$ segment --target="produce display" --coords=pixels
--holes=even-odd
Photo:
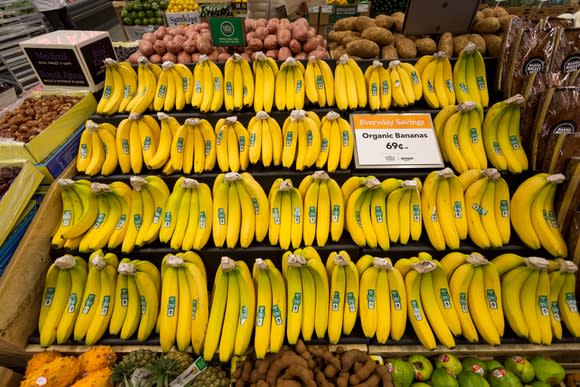
[[[28,142],[49,126],[52,122],[65,113],[82,98],[78,97],[57,95],[44,95],[37,98],[33,97],[26,98],[19,104],[14,109],[5,111],[0,116],[0,138],[15,140],[21,142]]]
[[[200,6],[196,1],[192,0],[170,0],[166,8],[166,12],[189,12],[196,11],[200,10]]]
[[[404,12],[395,12],[390,15],[381,14],[373,18],[365,16],[350,17],[337,20],[333,25],[333,29],[328,36],[330,53],[333,58],[338,58],[345,53],[359,58],[368,59],[376,58],[389,60],[402,59],[412,59],[425,55],[431,55],[438,51],[443,51],[447,57],[458,56],[469,42],[474,43],[481,55],[487,55],[496,57],[500,55],[502,39],[501,32],[506,30],[513,16],[501,7],[483,9],[477,13],[472,30],[472,34],[453,35],[447,32],[437,36],[408,37],[402,34],[405,16]]]
[[[147,0],[143,1],[137,0],[132,1],[127,1],[121,13],[121,17],[124,24],[129,26],[136,25],[164,25],[164,15],[163,11],[169,6],[166,0],[156,1],[158,0]],[[187,0],[179,0],[183,2]]]
[[[21,169],[20,167],[14,167],[2,166],[0,169],[0,201],[4,195],[8,190],[18,175]]]
[[[322,36],[317,34],[314,27],[310,27],[307,20],[303,18],[291,22],[287,19],[257,19],[245,18],[246,47],[213,47],[208,23],[195,24],[185,27],[159,27],[155,32],[145,33],[139,42],[139,51],[128,59],[135,64],[140,56],[146,56],[152,63],[159,64],[166,61],[185,63],[194,63],[199,61],[201,55],[208,55],[212,61],[226,61],[233,53],[238,53],[246,60],[253,58],[257,52],[263,52],[269,57],[279,60],[284,60],[291,56],[304,60],[313,55],[319,57],[329,57],[326,48],[326,41]]]

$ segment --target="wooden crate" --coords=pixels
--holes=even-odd
[[[25,353],[28,338],[37,328],[40,304],[45,276],[52,259],[50,255],[51,241],[51,234],[61,217],[62,207],[58,185],[54,182],[49,189],[35,217],[21,241],[0,281],[0,304],[2,308],[0,315],[0,366],[13,367],[24,367],[30,355]],[[75,160],[67,168],[60,177],[65,178],[72,177],[75,169]]]
[[[510,14],[518,16],[525,19],[535,20],[539,20],[544,18],[548,16],[551,17],[556,17],[564,13],[575,13],[578,9],[578,4],[577,3],[566,6],[555,6],[533,7],[506,7],[506,9]]]

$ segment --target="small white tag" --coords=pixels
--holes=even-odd
[[[142,384],[143,382],[149,378],[152,374],[150,371],[144,368],[136,368],[131,377],[131,384],[135,386],[143,385]]]
[[[186,385],[207,369],[207,365],[202,357],[198,357],[187,369],[169,384],[170,387],[182,387]]]

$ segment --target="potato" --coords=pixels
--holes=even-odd
[[[417,52],[421,55],[430,55],[434,53],[438,50],[437,45],[437,44],[433,39],[429,38],[421,38],[415,40],[415,44],[417,49]]]
[[[349,17],[347,18],[339,19],[334,23],[333,28],[334,31],[353,31],[354,29],[354,21],[357,17]]]
[[[185,35],[175,35],[173,42],[175,42],[181,46],[182,46],[184,42],[188,39]]]
[[[494,13],[493,8],[489,8],[489,7],[481,10],[481,12],[485,15],[483,16],[487,17],[485,18],[494,16]]]
[[[396,12],[391,15],[391,17],[393,20],[393,25],[395,32],[402,32],[404,23],[405,14],[401,12]]]
[[[167,48],[168,52],[175,54],[177,54],[182,51],[182,45],[177,42],[174,40],[167,44]]]
[[[292,38],[292,33],[287,29],[279,29],[277,33],[277,37],[278,45],[282,47],[287,47],[290,42]]]
[[[360,37],[360,33],[356,32],[348,31],[331,31],[329,34],[329,40],[331,41],[335,41],[339,43],[344,45],[344,39],[351,36]]]
[[[505,8],[501,7],[497,7],[493,8],[493,16],[494,16],[498,18],[502,16],[509,15],[509,13]]]
[[[278,59],[278,50],[274,49],[273,49],[266,51],[266,56],[272,58],[276,60]]]
[[[167,50],[166,49],[166,43],[162,40],[157,40],[153,45],[153,50],[154,50],[156,54],[161,55],[165,54]]]
[[[475,33],[494,33],[498,31],[501,27],[498,18],[494,17],[487,17],[482,20],[478,22],[473,26],[472,31]]]
[[[138,62],[138,60],[141,56],[145,56],[139,51],[137,51],[135,52],[129,56],[128,61],[132,64],[137,64]]]
[[[339,43],[337,42],[331,42],[328,46],[329,49],[332,50],[339,46]]]
[[[486,34],[482,36],[485,41],[487,53],[488,55],[493,57],[497,57],[501,54],[502,46],[502,37],[497,35],[491,34]]]
[[[416,58],[417,54],[417,48],[416,43],[411,40],[407,38],[403,38],[396,41],[396,47],[399,58],[404,59],[411,59]]]
[[[327,50],[322,50],[318,49],[309,53],[308,56],[311,57],[313,56],[317,58],[329,58],[330,56]]]
[[[153,33],[148,32],[148,33],[143,34],[141,41],[143,40],[148,41],[151,43],[154,43],[157,39],[157,35]],[[161,39],[162,39],[162,37],[158,38]]]
[[[191,63],[191,55],[184,51],[181,51],[177,56],[177,62],[180,63],[185,63],[183,64]]]
[[[255,20],[250,18],[246,18],[244,21],[245,32],[248,33],[246,32],[254,31],[256,27],[256,22]]]
[[[347,53],[345,47],[343,46],[339,46],[331,52],[331,56],[336,59],[343,55]]]
[[[381,59],[386,60],[398,60],[399,58],[394,44],[390,44],[390,45],[383,46],[381,50]]]
[[[454,37],[453,40],[453,51],[455,56],[458,56],[461,51],[469,42],[468,35],[464,34],[463,35],[459,35]]]
[[[255,31],[251,31],[246,34],[246,40],[248,41],[252,39],[255,39],[256,37],[256,33]]]
[[[262,41],[264,40],[266,36],[268,36],[269,33],[267,28],[265,27],[257,27],[255,31],[255,38],[256,38]]]
[[[347,43],[346,48],[346,52],[351,56],[356,56],[367,59],[379,57],[380,48],[377,43],[367,39],[358,39]]]
[[[298,40],[294,39],[292,39],[289,44],[288,46],[293,54],[295,55],[302,51],[302,46]]]
[[[154,54],[149,57],[149,60],[151,63],[160,64],[162,63],[162,59],[161,55],[157,54]]]
[[[376,27],[375,21],[371,18],[366,16],[360,16],[355,18],[354,23],[354,30],[362,33],[364,31],[369,28],[374,27]]]
[[[352,41],[361,39],[361,37],[359,36],[354,35],[350,35],[343,38],[341,43],[344,45],[345,45]]]
[[[177,62],[177,56],[174,54],[170,52],[166,52],[161,58],[161,61],[164,62],[168,61],[173,62]]]
[[[251,50],[255,52],[258,51],[262,50],[263,46],[263,44],[262,40],[255,38],[248,40],[247,45]]]
[[[161,40],[166,43],[166,44],[173,40],[173,35],[168,34],[166,35],[165,35],[163,39]]]
[[[392,34],[395,41],[395,42],[401,39],[407,38],[406,36],[401,33],[394,33]]]
[[[500,16],[498,19],[500,23],[500,27],[501,31],[505,31],[509,28],[511,21],[515,16],[513,15],[503,15],[505,16]]]
[[[291,50],[287,47],[281,47],[278,51],[278,58],[276,59],[284,61],[285,60],[289,57],[293,55],[292,54]]]
[[[276,35],[272,34],[270,35],[268,35],[264,40],[263,44],[263,48],[267,50],[276,49],[278,44]]]
[[[202,54],[204,54],[209,55],[213,49],[212,43],[211,42],[211,38],[203,35],[201,36],[200,36],[196,43],[197,47],[197,50]]]
[[[319,47],[319,43],[318,39],[314,38],[312,38],[305,42],[302,46],[303,51],[307,53],[308,53],[315,50]]]
[[[164,26],[160,26],[154,33],[157,39],[163,39],[163,38],[167,33],[167,28]]]
[[[478,34],[470,34],[468,38],[470,42],[474,43],[476,45],[476,49],[482,54],[480,55],[485,55],[486,53],[486,43],[482,36]]]
[[[192,61],[192,63],[196,63],[200,61],[199,60],[202,54],[198,53],[195,53],[191,55]]]
[[[209,58],[210,59],[215,62],[217,61],[219,54],[219,53],[215,48],[213,51],[212,50],[208,56]]]
[[[485,16],[483,12],[479,11],[477,11],[473,21],[474,24],[485,18]]]
[[[221,52],[223,53],[221,53],[218,54],[218,62],[223,62],[227,61],[230,58],[230,54]]]
[[[266,27],[268,30],[270,34],[275,34],[277,31],[280,20],[277,18],[273,18],[268,20]]]
[[[153,43],[150,42],[152,41],[146,40],[140,40],[139,42],[138,49],[142,54],[143,55],[148,57],[154,53]]]
[[[388,30],[384,28],[380,27],[370,27],[365,30],[361,33],[361,37],[375,42],[380,46],[388,45],[394,42],[393,34]]]
[[[394,19],[387,15],[381,14],[382,15],[377,15],[375,18],[375,22],[376,26],[384,28],[390,30],[394,23]]]
[[[302,51],[295,55],[295,58],[298,60],[306,60],[308,58],[308,54],[306,52]]]
[[[260,27],[266,27],[267,23],[267,19],[263,18],[259,18],[258,20],[257,18],[255,25],[256,25],[256,29]]]
[[[303,42],[307,40],[308,34],[308,29],[302,25],[295,25],[292,31],[292,38],[297,41],[299,42]]]
[[[181,25],[178,25],[174,30],[173,36],[185,35],[186,34],[186,30],[185,26]]]
[[[448,56],[446,57],[451,58],[453,55],[453,37],[451,33],[447,32],[446,32],[441,35],[441,36],[438,43],[438,50],[444,52]]]

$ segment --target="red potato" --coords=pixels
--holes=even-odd
[[[268,29],[265,27],[257,27],[255,33],[255,37],[263,41],[264,39],[268,34]]]
[[[277,35],[278,45],[282,47],[287,47],[292,39],[292,33],[287,29],[279,29],[277,33]]]
[[[174,36],[180,35],[184,35],[186,34],[186,30],[185,26],[181,25],[178,25],[174,30]]]
[[[266,27],[267,27],[270,34],[274,34],[277,32],[280,21],[278,18],[271,18],[273,19],[269,19]]]
[[[173,41],[180,45],[184,45],[183,44],[188,38],[187,36],[183,35],[175,35]]]
[[[191,55],[192,54],[196,51],[196,41],[191,39],[189,39],[184,42],[183,47],[184,52]]]
[[[202,35],[199,38],[196,42],[197,49],[201,54],[205,54],[208,55],[212,52],[213,48],[210,38],[206,37]]]
[[[228,48],[226,47],[219,47],[217,48],[219,53],[229,53]]]
[[[190,31],[188,35],[187,34],[187,38],[188,40],[192,40],[194,41],[200,36],[198,32],[196,31]]]
[[[180,63],[186,64],[191,63],[191,56],[190,54],[185,52],[186,51],[181,51],[177,56],[177,62]]]
[[[161,55],[157,54],[153,54],[148,58],[151,63],[159,64],[162,63],[162,59]]]
[[[278,51],[278,60],[286,60],[287,58],[292,56],[292,54],[291,50],[287,47],[281,47]]]
[[[309,26],[308,29],[308,31],[314,34],[315,36],[317,33],[317,32],[316,28],[315,28],[311,26]]]
[[[177,57],[175,54],[168,52],[161,57],[161,61],[164,62],[168,61],[173,62],[177,62]]]
[[[193,63],[195,63],[199,61],[200,57],[203,54],[197,53],[195,53],[191,55],[192,64]]]
[[[279,23],[279,27],[289,28],[291,25],[290,21],[286,18],[282,18]]]
[[[181,45],[177,42],[174,40],[167,44],[167,51],[173,54],[177,54],[183,50],[182,45]]]
[[[293,54],[297,54],[302,51],[302,46],[298,40],[294,39],[292,39],[289,44],[288,46]]]
[[[140,40],[139,43],[138,48],[141,53],[143,53],[143,55],[148,57],[154,53],[153,44],[148,40]]]
[[[150,42],[153,43],[156,39],[157,41],[157,37],[156,33],[146,32],[148,33],[143,34],[141,40],[145,40]],[[161,38],[158,39],[162,39],[162,36]]]
[[[256,32],[252,31],[246,34],[246,40],[249,41],[249,40],[257,38],[256,36]]]
[[[173,35],[168,34],[166,35],[165,35],[163,39],[161,40],[166,43],[166,44],[173,40]]]
[[[153,50],[154,50],[156,54],[161,55],[165,54],[167,50],[166,49],[166,43],[162,40],[157,40],[153,45]]]
[[[295,58],[298,60],[306,60],[308,58],[308,54],[306,52],[302,51],[295,55]]]
[[[319,40],[315,38],[312,38],[302,45],[302,49],[306,52],[308,53],[315,50],[319,47]]]
[[[244,52],[244,53],[241,54],[241,56],[244,60],[249,61],[250,59],[250,58],[249,54],[248,54]]]
[[[327,50],[319,47],[318,49],[310,52],[309,55],[309,56],[313,56],[319,58],[330,58],[330,56]]]
[[[230,57],[230,54],[222,52],[223,53],[218,54],[218,62],[223,62],[227,61]]]
[[[268,35],[264,40],[263,44],[263,48],[267,50],[272,50],[277,48],[278,44],[277,38],[276,35],[272,34],[270,35]]]
[[[139,57],[144,56],[140,51],[137,51],[135,52],[129,56],[128,61],[132,64],[137,64],[138,62]]]
[[[301,25],[295,25],[292,31],[292,38],[300,42],[304,42],[307,38],[308,36],[308,29]]]
[[[248,39],[247,45],[251,50],[253,52],[260,51],[263,47],[263,45],[262,40],[254,38],[249,40]]]
[[[245,32],[247,33],[251,31],[254,31],[256,27],[256,22],[254,19],[246,18],[244,22]]]
[[[274,59],[278,59],[278,50],[276,49],[271,49],[266,52],[266,56]]]
[[[215,48],[208,56],[212,61],[216,62],[218,58],[219,54],[217,50]]]
[[[255,25],[256,23],[256,30],[259,27],[266,27],[267,23],[267,20],[263,18],[259,18],[258,20],[257,18]]]

